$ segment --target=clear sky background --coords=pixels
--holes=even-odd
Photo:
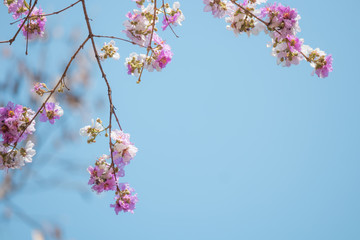
[[[105,61],[104,67],[113,89],[114,102],[124,130],[131,134],[131,139],[139,149],[138,155],[126,169],[125,180],[137,190],[139,199],[135,213],[116,215],[108,205],[113,202],[113,193],[98,196],[94,193],[86,200],[75,194],[55,190],[42,193],[28,193],[14,200],[35,219],[49,218],[65,227],[65,239],[114,239],[195,240],[199,239],[264,240],[353,240],[360,239],[360,150],[359,77],[357,73],[360,50],[357,42],[360,36],[358,12],[360,1],[350,0],[345,4],[330,0],[280,1],[299,10],[302,31],[299,36],[314,48],[318,47],[334,57],[334,71],[326,80],[311,76],[312,68],[305,62],[287,69],[277,65],[266,45],[270,40],[265,34],[248,38],[245,34],[237,37],[225,28],[226,23],[203,11],[203,1],[181,0],[181,8],[186,18],[182,27],[175,29],[181,38],[177,39],[168,31],[162,34],[174,51],[173,60],[162,73],[145,73],[141,85],[136,84],[136,78],[127,75],[123,62],[132,51],[139,52],[143,50],[118,41],[121,61]],[[114,1],[88,1],[89,11],[95,34],[122,36],[124,15],[136,6],[130,0]],[[50,39],[55,29],[67,36],[74,27],[82,30],[82,36],[86,38],[86,30],[80,4],[61,15],[48,17],[48,26]],[[83,138],[76,146],[60,153],[83,165],[92,165],[97,157],[109,151],[105,141],[90,147]],[[0,239],[30,239],[31,228],[15,218],[10,222],[0,222]],[[0,39],[5,40],[11,37],[16,28],[7,25],[12,20],[4,5],[0,9]],[[61,37],[51,42],[51,50],[48,54],[54,59],[70,59],[71,53],[62,51],[64,43]],[[90,96],[101,95],[106,99],[106,89],[95,63],[92,75],[95,80]],[[68,6],[72,1],[39,1],[46,13]],[[95,115],[89,114],[88,119],[79,128],[98,116],[107,120],[107,106]],[[23,51],[25,41],[20,37],[12,47],[17,51]],[[88,180],[88,175],[85,168],[79,179],[85,184]],[[28,58],[36,57],[35,49]],[[2,59],[0,70],[7,64]],[[96,42],[101,47],[103,39]],[[61,69],[53,67],[61,75]],[[49,130],[57,128],[49,125]]]

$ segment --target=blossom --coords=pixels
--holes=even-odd
[[[332,63],[333,61],[332,55],[330,55],[326,56],[326,53],[318,48],[314,50],[310,47],[306,45],[304,45],[303,49],[304,53],[307,57],[307,59],[310,63],[310,65],[315,69],[312,73],[313,76],[315,72],[319,76],[317,77],[323,78],[328,77],[328,74],[333,71]]]
[[[155,69],[158,71],[160,71],[167,66],[168,63],[170,63],[173,56],[173,52],[171,51],[171,47],[162,40],[160,36],[155,33],[153,35],[153,42],[154,42],[156,46],[153,50],[153,55],[150,59],[145,66],[147,70],[151,72]]]
[[[280,4],[275,3],[275,4],[266,7],[261,9],[260,17],[264,18],[267,17],[266,21],[269,22],[268,28],[271,30],[270,35],[273,38],[286,38],[287,35],[296,35],[296,33],[300,32],[299,21],[301,17],[297,12],[297,10],[289,7],[286,7]]]
[[[35,144],[30,141],[30,140],[26,143],[25,148],[21,148],[19,152],[20,152],[20,153],[23,158],[24,162],[28,163],[32,162],[32,158],[36,153],[37,152],[33,149],[34,145]]]
[[[147,8],[143,7],[139,10],[140,9],[134,9],[132,13],[130,12],[127,13],[126,16],[128,18],[123,24],[125,28],[123,31],[132,41],[139,45],[144,46],[149,44],[149,39],[151,35],[152,29],[152,25],[154,18],[153,14],[154,14],[154,4],[150,4],[146,7]]]
[[[10,1],[6,0],[5,2],[7,2],[8,10],[9,13],[13,13],[13,18],[16,19],[17,19],[27,12],[28,9],[24,3],[24,0],[14,0]]]
[[[105,42],[103,48],[101,49],[102,53],[99,54],[99,56],[101,60],[104,60],[108,58],[112,58],[116,60],[118,60],[120,58],[120,54],[117,52],[119,48],[115,47],[115,41],[112,40],[108,43]]]
[[[45,28],[45,24],[47,20],[45,16],[43,16],[43,11],[39,6],[39,10],[36,6],[34,8],[30,15],[29,19],[29,23],[25,23],[22,28],[23,35],[27,38],[27,39],[32,40],[39,37],[43,37],[44,35]],[[21,26],[24,21],[24,19],[22,19],[19,25],[19,27]],[[27,11],[24,13],[26,14],[29,12]]]
[[[138,77],[140,74],[144,65],[148,65],[147,61],[146,60],[151,58],[146,56],[145,54],[139,54],[132,52],[128,58],[126,58],[125,65],[126,66],[128,71],[127,73],[130,75],[134,75]]]
[[[185,18],[182,12],[179,8],[180,8],[180,3],[178,2],[174,2],[172,10],[168,4],[166,8],[165,7],[166,14],[163,19],[163,24],[162,29],[164,30],[171,24],[175,26],[180,25],[181,25],[181,22],[185,20]]]
[[[125,183],[120,183],[117,191],[116,192],[115,201],[116,199],[115,204],[111,204],[110,207],[113,207],[117,215],[121,211],[125,212],[129,212],[133,213],[135,208],[135,206],[138,201],[137,194],[132,194],[134,193],[134,189],[129,186],[129,184]]]
[[[33,148],[34,144],[29,140],[24,148],[20,148],[19,150],[3,142],[0,142],[0,170],[13,169],[18,169],[25,165],[25,163],[29,163],[32,162],[32,158],[36,153],[36,152]]]
[[[43,96],[44,92],[45,94],[47,89],[48,91],[46,84],[44,83],[36,82],[31,90],[33,92],[34,92],[40,96]]]
[[[207,12],[211,11],[215,18],[221,18],[225,17],[231,9],[232,8],[234,7],[233,3],[230,2],[226,0],[203,0],[204,5],[205,3],[204,11]]]
[[[227,30],[232,30],[236,36],[244,32],[249,36],[252,34],[254,35],[258,35],[261,31],[265,30],[265,25],[252,16],[251,14],[254,14],[255,16],[259,15],[259,10],[255,10],[255,6],[253,2],[251,1],[246,1],[242,4],[240,4],[243,8],[238,7],[240,8],[230,10],[229,12],[229,16],[225,18],[225,21],[231,24],[226,26]],[[247,11],[243,10],[244,7]]]
[[[16,105],[12,102],[8,102],[7,106],[3,107],[0,107],[0,135],[2,135],[3,140],[5,144],[13,144],[17,141],[21,141],[25,139],[28,135],[33,133],[35,130],[35,121],[33,120],[29,126],[29,123],[33,118],[35,116],[35,112],[28,108],[24,107],[21,105]]]
[[[138,150],[134,145],[134,144],[130,142],[130,135],[121,131],[122,130],[113,130],[111,133],[111,138],[115,141],[113,150],[113,156],[114,162],[118,167],[120,170],[124,168],[124,166],[128,165],[133,158],[135,157]],[[119,176],[123,178],[123,172],[119,172]]]
[[[95,164],[95,167],[90,166],[88,167],[88,171],[90,174],[90,178],[88,184],[92,185],[92,189],[99,194],[100,193],[104,191],[115,190],[116,188],[116,181],[113,168],[112,168],[110,164],[105,161],[110,157],[106,155],[101,156],[103,157],[98,158],[98,159]]]
[[[292,65],[298,65],[303,58],[303,57],[300,52],[299,52],[293,47],[292,49],[290,48],[288,43],[285,39],[280,41],[276,40],[273,40],[273,44],[270,46],[273,46],[272,55],[276,57],[277,57],[277,62],[278,66],[280,64],[285,67],[289,67]]]
[[[296,51],[301,52],[301,47],[303,42],[302,38],[301,40],[296,37],[292,35],[287,35],[286,40],[286,41],[288,45],[288,47],[291,52],[295,52]]]
[[[42,122],[46,122],[48,119],[51,124],[54,124],[55,120],[56,119],[60,119],[60,118],[63,114],[63,110],[59,105],[58,103],[48,102],[48,104],[47,102],[42,110],[41,108],[39,120]]]
[[[104,129],[102,122],[98,117],[95,122],[93,118],[91,121],[92,121],[92,125],[88,125],[82,128],[81,128],[79,132],[81,136],[87,136],[88,138],[87,142],[90,143],[96,142],[95,141],[95,139],[99,133],[103,131]]]

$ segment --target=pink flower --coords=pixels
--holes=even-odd
[[[299,51],[297,52],[301,52],[301,48],[302,44],[303,41],[300,40],[296,37],[292,35],[287,35],[287,37],[286,37],[289,50],[292,52]]]
[[[23,35],[30,40],[32,40],[38,37],[43,37],[45,29],[46,17],[40,15],[43,15],[43,11],[40,7],[38,10],[35,6],[31,14],[29,23],[25,23],[23,27],[22,28]],[[19,27],[20,27],[24,21],[23,19],[19,25]],[[26,14],[29,12],[27,11],[24,13]]]
[[[89,185],[92,185],[92,189],[99,194],[104,191],[115,190],[116,188],[117,183],[115,179],[113,168],[105,161],[110,157],[106,155],[104,155],[98,159],[95,164],[95,167],[90,166],[88,167],[88,171],[90,174],[90,178],[88,182]]]
[[[129,186],[129,184],[125,183],[120,183],[119,186],[119,191],[116,192],[115,200],[116,200],[115,204],[111,204],[110,207],[113,207],[117,215],[121,211],[125,212],[129,212],[133,213],[135,208],[135,206],[138,201],[137,194],[133,194],[134,190],[134,189]]]
[[[35,112],[21,105],[15,105],[11,102],[9,102],[6,107],[0,107],[0,134],[3,138],[5,144],[13,144],[17,140],[21,141],[25,139],[28,135],[33,133],[35,130],[35,120],[28,126],[28,122],[35,116]],[[24,132],[20,138],[20,134],[24,131]]]
[[[59,105],[58,103],[53,103],[49,102],[51,103],[46,103],[44,107],[40,112],[40,115],[39,120],[42,122],[46,122],[48,119],[51,124],[54,124],[56,118],[57,119],[61,119],[59,118],[63,115],[63,111],[62,109]]]
[[[333,70],[332,64],[333,60],[332,55],[328,55],[325,60],[325,63],[321,66],[317,66],[315,70],[315,73],[319,76],[317,77],[323,78],[328,77],[329,72],[332,72]]]

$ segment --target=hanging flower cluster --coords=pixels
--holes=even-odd
[[[35,112],[28,108],[9,102],[6,107],[0,107],[0,133],[2,140],[0,143],[0,170],[17,169],[23,166],[27,163],[32,162],[32,158],[36,153],[33,147],[34,145],[29,139],[23,148],[17,148],[14,146],[27,138],[27,136],[33,134],[35,131],[35,120],[28,125],[31,120],[34,116]]]
[[[2,137],[2,141],[0,141],[0,170],[17,169],[23,166],[27,163],[32,162],[32,158],[36,152],[33,148],[35,144],[28,140],[24,147],[18,148],[19,145],[31,135],[35,132],[35,112],[29,108],[9,102],[6,107],[0,107],[0,136]],[[62,115],[63,111],[59,105],[54,103],[46,103],[44,109],[40,110],[40,121],[48,121],[53,124],[55,119],[59,119]]]
[[[111,131],[110,136],[112,143],[110,151],[110,155],[103,155],[97,159],[94,166],[89,166],[88,170],[90,177],[88,184],[92,186],[92,190],[99,194],[105,191],[115,191],[115,204],[110,206],[115,208],[116,215],[119,211],[132,212],[135,208],[135,204],[137,201],[137,194],[133,195],[134,190],[126,183],[118,183],[119,178],[125,176],[125,172],[124,167],[129,164],[131,160],[135,157],[138,150],[130,140],[130,135],[116,129]],[[96,138],[100,133],[105,132],[109,129],[109,127],[105,128],[102,123],[99,117],[96,121],[92,120],[92,124],[84,127],[80,129],[80,135],[88,137],[87,143],[94,143]],[[104,136],[109,137],[107,133]]]
[[[143,54],[131,53],[127,59],[126,57],[125,65],[129,75],[133,75],[139,77],[139,81],[144,68],[150,72],[155,70],[160,71],[167,66],[167,64],[172,60],[173,54],[169,45],[165,43],[157,33],[156,23],[158,23],[160,14],[164,14],[162,23],[163,23],[162,29],[164,30],[168,27],[180,25],[185,18],[180,8],[180,2],[174,2],[172,9],[168,3],[167,3],[158,8],[152,3],[149,3],[145,8],[145,0],[139,1],[134,1],[137,5],[138,9],[135,9],[126,15],[127,19],[124,23],[125,30],[123,31],[131,41],[138,45],[147,48],[147,54]]]
[[[235,0],[203,0],[205,5],[204,12],[212,12],[214,17],[221,18],[225,17],[225,21],[229,24],[226,28],[234,32],[236,36],[245,32],[249,36],[264,32],[270,36],[272,43],[267,45],[272,48],[272,55],[277,58],[277,63],[287,67],[299,64],[301,60],[307,60],[314,69],[312,74],[316,73],[321,78],[327,77],[329,73],[333,71],[332,64],[332,56],[326,54],[318,48],[314,50],[307,45],[303,45],[304,41],[296,36],[300,31],[299,23],[300,17],[296,9],[284,6],[280,2],[261,8],[257,6],[267,2],[267,0],[244,0],[242,3]]]
[[[19,26],[20,28],[22,25],[22,32],[25,38],[30,40],[44,36],[45,27],[46,19],[41,8],[34,7],[29,17],[24,24],[25,19],[21,19]],[[24,0],[5,0],[4,3],[8,8],[8,12],[13,15],[12,16],[15,20],[21,18],[28,16],[29,11],[32,7],[28,5],[28,3]]]

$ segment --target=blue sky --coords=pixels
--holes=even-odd
[[[181,6],[186,18],[182,27],[175,30],[181,36],[178,40],[168,31],[162,35],[174,51],[174,59],[162,73],[146,73],[141,84],[136,84],[136,79],[126,74],[123,62],[130,52],[142,50],[117,41],[121,58],[119,62],[109,61],[103,64],[113,89],[114,102],[124,130],[131,134],[131,139],[139,149],[138,155],[126,169],[125,181],[130,183],[138,192],[139,200],[135,214],[122,214],[118,216],[108,207],[114,196],[110,193],[99,196],[91,192],[92,198],[84,200],[77,195],[55,189],[42,193],[26,193],[14,201],[36,219],[50,218],[64,226],[66,239],[176,239],[312,240],[360,239],[360,192],[359,188],[360,150],[359,78],[356,73],[359,48],[354,40],[359,38],[360,30],[356,26],[359,1],[348,1],[341,12],[336,1],[280,1],[299,10],[302,31],[299,36],[308,44],[332,54],[334,59],[334,71],[329,78],[321,79],[311,76],[311,67],[305,62],[289,68],[278,67],[270,49],[265,46],[270,39],[263,34],[249,38],[245,35],[237,37],[225,28],[225,22],[203,12],[202,1],[182,0]],[[131,1],[112,1],[104,4],[88,0],[89,10],[95,34],[125,36],[121,33],[125,13],[135,7]],[[90,147],[83,139],[75,147],[59,152],[82,164],[92,165],[96,157],[109,150],[104,140]],[[74,27],[82,30],[84,38],[86,29],[80,5],[61,15],[48,17],[49,29],[62,26],[65,37]],[[31,228],[15,219],[8,223],[1,223],[0,239],[30,239]],[[11,20],[4,6],[0,10],[1,28],[0,39],[8,39],[15,30],[7,25]],[[61,50],[65,44],[60,37],[51,42],[50,54],[54,59],[68,59],[71,55]],[[92,94],[106,96],[106,88],[94,64]],[[68,0],[59,3],[39,1],[47,13],[72,3]],[[20,37],[13,46],[16,51],[23,51],[24,40]],[[107,112],[99,109],[99,115],[89,114],[88,118],[107,117]],[[85,169],[78,179],[86,183],[88,176]],[[35,58],[37,53],[33,50],[28,58]],[[100,40],[96,43],[100,46],[104,43]]]

